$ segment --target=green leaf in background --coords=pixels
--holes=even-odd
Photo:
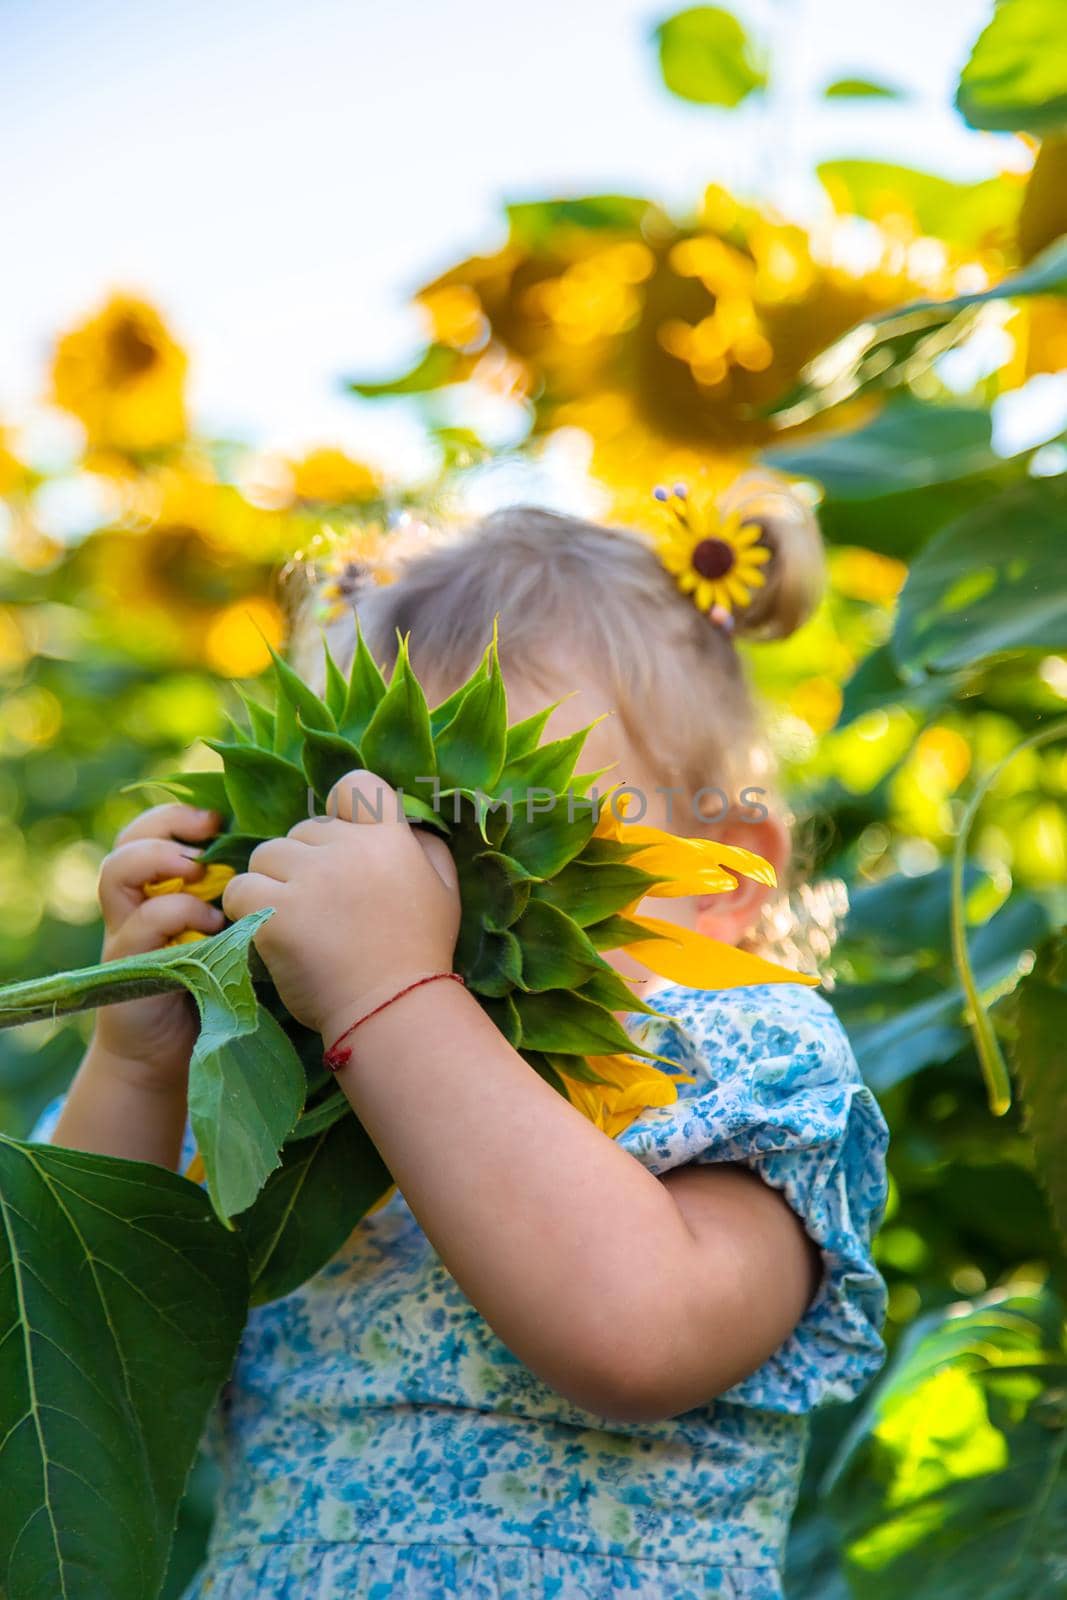
[[[1027,1129],[1034,1148],[1036,1169],[1045,1187],[1061,1237],[1067,1245],[1067,937],[1061,932],[1040,954],[1034,969],[1020,984],[1005,1005],[1007,1054],[1022,1097]]]
[[[1024,130],[1039,136],[1067,127],[1067,35],[1062,0],[997,0],[993,17],[977,41],[961,76],[956,97],[956,107],[973,128],[997,131]]]
[[[779,428],[796,426],[842,402],[869,391],[898,388],[920,376],[968,331],[978,308],[1000,300],[1044,295],[1067,295],[1067,238],[1050,245],[1025,268],[1009,275],[989,289],[940,300],[919,300],[861,323],[824,350],[803,368],[801,382],[767,411]]]
[[[993,449],[990,412],[979,407],[921,402],[904,393],[896,396],[865,424],[765,450],[762,458],[769,466],[793,476],[810,478],[821,484],[825,494],[819,510],[820,528],[827,543],[867,547],[901,560],[911,558],[940,527],[1025,477],[1026,458],[1003,458]]]
[[[862,78],[848,77],[831,81],[823,91],[824,99],[877,99],[900,100],[906,98],[905,91],[895,86]]]
[[[977,406],[929,405],[906,396],[886,405],[872,420],[856,428],[822,434],[793,444],[772,447],[762,453],[767,464],[789,475],[818,480],[833,499],[866,500],[966,478],[999,466],[1003,459],[993,451],[991,413]]]
[[[841,984],[834,993],[834,1006],[847,1030],[866,1082],[880,1094],[925,1068],[951,1060],[966,1047],[965,991],[950,968],[943,964],[930,974],[908,970],[902,977],[865,984]],[[986,923],[967,931],[976,992],[987,997],[1011,986],[1026,969],[1032,952],[1049,933],[1049,913],[1042,903],[1022,892],[1011,897]],[[916,879],[916,904],[926,908],[932,922],[921,947],[936,950],[943,942],[945,916],[940,906],[945,874],[941,872],[927,885]],[[891,930],[878,938],[887,955],[899,954],[900,945]],[[893,912],[894,898],[888,883],[882,904],[888,916]],[[909,891],[901,889],[901,917],[907,921]]]
[[[413,367],[405,374],[397,379],[378,381],[350,379],[346,383],[347,389],[363,398],[372,399],[421,394],[435,389],[459,377],[462,360],[460,353],[446,345],[435,344],[429,346]]]
[[[844,1537],[851,1594],[859,1600],[1012,1600],[1060,1594],[1067,1563],[1067,1430],[1064,1426],[1062,1384],[1067,1367],[1058,1327],[1063,1312],[1052,1296],[1019,1286],[917,1321],[903,1338],[893,1361],[855,1423],[830,1482],[841,1476],[830,1503]]]
[[[1067,648],[1067,543],[1063,536],[1067,505],[1067,487],[1061,479],[1036,479],[967,514],[937,535],[913,563],[900,599],[892,643],[893,657],[903,674],[950,671],[1014,650],[1055,650]]]
[[[1000,176],[969,184],[892,162],[842,158],[820,163],[815,171],[838,215],[852,215],[878,222],[901,217],[922,235],[948,240],[970,249],[981,247],[992,236],[1011,237],[1019,211],[1020,193],[1018,184]]]
[[[894,661],[889,643],[869,653],[845,684],[841,710],[834,729],[843,729],[872,710],[906,707],[932,711],[957,700],[966,682],[966,674],[938,674],[934,677],[919,679],[902,677]]]
[[[511,202],[505,208],[511,243],[533,252],[550,246],[569,234],[578,234],[590,231],[629,234],[636,230],[641,231],[652,215],[663,215],[648,199],[619,194],[603,194],[542,201]]]
[[[238,1228],[248,1252],[254,1305],[272,1300],[291,1292],[321,1269],[343,1244],[358,1222],[389,1188],[393,1180],[364,1129],[345,1102],[341,1116],[319,1132],[286,1145],[281,1165],[270,1177],[255,1202],[239,1219]]]
[[[762,55],[739,22],[728,10],[711,6],[695,6],[664,20],[655,30],[662,76],[666,87],[679,98],[700,104],[733,108],[767,84],[766,65]]]
[[[0,1138],[0,1314],[5,1332],[0,1390],[0,1590],[12,1600],[152,1600],[163,1582],[179,1501],[210,1404],[232,1365],[246,1313],[248,1277],[244,1247],[213,1218],[207,1198],[196,1186],[156,1166]]]

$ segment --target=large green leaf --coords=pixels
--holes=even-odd
[[[194,992],[202,1020],[190,1067],[189,1118],[205,1168],[209,1193],[220,1216],[227,1219],[249,1207],[280,1160],[281,1145],[295,1123],[302,1107],[306,1084],[302,1063],[281,1025],[256,1001],[248,971],[236,968],[224,986],[199,985]]]
[[[700,104],[733,107],[767,84],[764,58],[736,18],[722,7],[696,6],[664,20],[655,31],[662,74],[667,88],[680,98]]]
[[[238,1228],[248,1250],[253,1303],[262,1303],[288,1294],[321,1269],[346,1240],[354,1227],[390,1186],[392,1178],[363,1127],[346,1105],[341,1116],[317,1133],[286,1145],[281,1166],[272,1174],[252,1207],[241,1216]]]
[[[269,908],[241,919],[212,937],[0,989],[0,1027],[183,988],[193,996],[202,1022],[190,1062],[189,1115],[206,1170],[209,1193],[218,1213],[225,1219],[249,1206],[278,1161],[281,1144],[299,1116],[305,1090],[305,1073],[299,1057],[280,1025],[257,1001],[249,969],[249,944],[272,912]]]
[[[862,501],[962,479],[998,467],[1002,460],[992,450],[990,412],[976,407],[924,404],[908,397],[886,406],[871,422],[846,431],[825,433],[792,445],[776,446],[764,452],[765,462],[788,475],[817,479],[833,499]]]
[[[1021,1093],[1027,1128],[1033,1145],[1037,1170],[1047,1191],[1055,1221],[1067,1246],[1067,1033],[1067,935],[1062,932],[1041,953],[1033,972],[1023,980],[1005,1006],[1007,1053]]]
[[[957,107],[972,127],[997,131],[1025,130],[1042,136],[1067,126],[1067,31],[1062,0],[997,0],[993,17],[977,41],[962,74],[956,96]]]
[[[196,1186],[156,1166],[0,1139],[0,1315],[4,1329],[0,1355],[0,1592],[16,1600],[151,1600],[163,1582],[179,1500],[212,1399],[231,1369],[247,1307],[248,1277],[244,1246],[214,1220],[206,1197]]]
[[[835,992],[834,1006],[846,1027],[864,1078],[880,1094],[927,1066],[951,1060],[966,1047],[967,1033],[964,1021],[965,995],[960,983],[942,969],[926,974],[910,972],[902,979],[864,984],[841,984]],[[1048,910],[1030,895],[1018,894],[1007,901],[989,921],[971,932],[969,943],[976,987],[981,996],[989,996],[1012,984],[1024,970],[1034,949],[1048,935]],[[937,949],[944,929],[935,911],[942,878],[929,884],[928,906],[933,919],[926,943]],[[892,931],[885,937],[885,947],[891,954],[896,948]]]
[[[1036,479],[965,515],[936,536],[911,567],[900,601],[892,643],[893,656],[905,676],[929,670],[949,672],[1017,649],[1067,649],[1067,546],[1062,535],[1067,508],[1067,486],[1059,479]]]
[[[999,1292],[973,1307],[957,1306],[914,1325],[849,1439],[845,1471],[830,1500],[844,1536],[851,1592],[859,1600],[974,1600],[1025,1600],[1060,1594],[1067,1565],[1067,1429],[1063,1426],[1062,1385],[1067,1368],[1057,1326],[1062,1314],[1055,1301],[1020,1290]]]
[[[970,330],[975,313],[983,306],[1000,300],[1067,293],[1067,238],[1051,244],[1024,269],[1005,277],[991,288],[940,300],[918,300],[860,323],[810,361],[802,370],[801,381],[769,410],[781,428],[796,426],[829,408],[868,391],[898,389],[916,379]]]

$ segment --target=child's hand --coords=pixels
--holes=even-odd
[[[122,830],[111,853],[103,860],[97,892],[106,928],[101,960],[107,961],[160,948],[172,937],[190,928],[209,934],[219,931],[225,920],[221,910],[186,893],[166,893],[150,899],[143,892],[143,883],[181,876],[187,882],[200,880],[204,870],[197,860],[200,850],[180,840],[208,839],[218,830],[220,819],[213,813],[178,804],[165,804],[144,812]],[[183,1080],[199,1028],[195,1008],[188,994],[174,993],[101,1007],[96,1022],[93,1046],[126,1063],[137,1063],[153,1081],[163,1084]]]
[[[252,852],[248,872],[232,879],[222,896],[226,915],[234,919],[271,905],[276,909],[255,940],[289,1013],[330,1042],[366,1012],[421,976],[451,970],[461,908],[454,864],[446,845],[398,820],[396,793],[369,772],[356,770],[335,785],[327,802],[331,817],[303,819],[283,838],[266,841]]]

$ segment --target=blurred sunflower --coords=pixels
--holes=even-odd
[[[335,506],[363,505],[380,500],[383,490],[381,478],[371,467],[336,448],[327,447],[314,450],[301,459],[289,463],[293,497],[302,503]]]
[[[34,480],[34,473],[8,448],[9,432],[0,426],[0,498],[17,495],[31,487]]]
[[[792,387],[808,360],[856,324],[919,295],[949,294],[962,285],[960,274],[991,282],[1009,263],[1011,220],[1022,192],[1006,178],[984,185],[946,185],[950,194],[907,191],[906,169],[893,169],[884,180],[870,181],[870,163],[841,164],[824,179],[839,214],[810,234],[712,185],[692,223],[678,226],[651,202],[613,195],[530,203],[509,208],[510,236],[501,251],[462,262],[424,288],[416,298],[429,322],[440,384],[468,381],[524,404],[537,434],[572,425],[590,434],[593,472],[617,494],[616,515],[636,486],[717,466],[738,472],[776,432],[766,408]],[[951,199],[957,221],[951,240],[933,239],[926,231]]]
[[[285,619],[272,593],[274,568],[292,546],[292,528],[288,517],[252,506],[232,487],[189,471],[170,471],[139,479],[131,494],[130,525],[106,530],[88,540],[80,554],[107,631],[135,656],[175,664],[200,664],[221,675],[241,677],[258,673],[269,662],[268,642],[277,648],[283,636]]]
[[[58,340],[52,367],[52,397],[55,403],[78,418],[85,428],[88,450],[96,457],[139,455],[174,445],[186,432],[184,385],[188,358],[170,334],[159,313],[148,302],[127,294],[114,294],[97,313]]]

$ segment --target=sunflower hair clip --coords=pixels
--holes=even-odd
[[[691,494],[683,482],[669,488],[659,485],[651,493],[668,514],[663,527],[655,533],[656,548],[664,568],[673,575],[681,592],[691,596],[699,610],[707,614],[710,621],[728,634],[734,632],[736,612],[748,606],[755,591],[766,584],[765,568],[773,552],[760,542],[764,532],[763,523],[739,508],[723,513],[712,493]]]

